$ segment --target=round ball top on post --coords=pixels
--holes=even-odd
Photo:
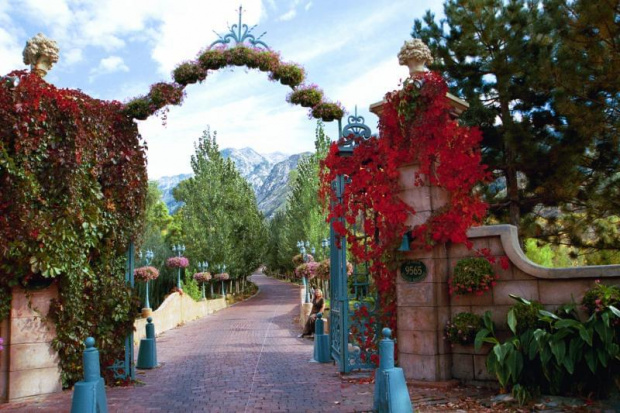
[[[409,67],[410,75],[415,75],[413,74],[424,72],[425,68],[425,65],[432,64],[434,60],[430,50],[426,44],[421,39],[413,39],[409,41],[405,41],[398,54],[399,64],[404,65]]]
[[[385,340],[386,339],[390,339],[392,335],[392,330],[386,327],[382,329],[382,334]]]
[[[88,337],[85,341],[85,345],[87,349],[90,349],[94,347],[95,343],[95,339],[92,337]]]
[[[323,315],[323,314],[319,312],[318,314],[317,312],[317,317],[318,319],[322,319]]]
[[[149,324],[152,323],[153,318],[151,317],[147,317],[147,321]]]
[[[27,41],[26,45],[23,51],[23,62],[26,64],[31,66],[31,71],[44,78],[47,73],[58,60],[59,54],[59,49],[56,42],[39,33],[31,39]]]

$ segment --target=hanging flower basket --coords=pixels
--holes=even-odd
[[[199,63],[195,62],[184,62],[177,67],[173,72],[173,77],[175,82],[181,85],[185,85],[192,84],[197,82],[201,82],[205,79],[207,75],[205,70],[201,67]]]
[[[199,283],[205,283],[211,280],[212,279],[212,275],[208,272],[198,272],[200,273],[195,273],[193,276],[194,280]]]
[[[215,279],[221,281],[225,281],[230,279],[230,277],[228,273],[219,273],[214,275]]]
[[[312,255],[308,254],[306,254],[306,261],[304,261],[304,258],[302,254],[296,254],[292,259],[292,261],[296,267],[306,262],[310,262],[314,261],[314,257]]]
[[[340,104],[341,103],[321,102],[312,108],[310,112],[311,117],[313,117],[317,119],[321,119],[326,122],[329,122],[337,119],[341,119],[344,115],[344,110]]]
[[[310,280],[316,277],[317,273],[317,269],[320,264],[316,262],[312,261],[310,262],[304,263],[300,265],[295,269],[295,273],[299,278],[306,277],[307,280]]]
[[[168,258],[166,262],[166,266],[170,268],[187,268],[189,265],[189,260],[185,257],[180,256],[182,257],[174,257]]]
[[[287,101],[293,104],[299,105],[303,107],[307,107],[311,108],[321,103],[323,96],[323,92],[316,85],[304,86],[302,85],[296,89],[287,96]]]
[[[478,257],[472,257],[459,260],[454,269],[454,275],[449,281],[449,291],[450,295],[481,295],[495,285],[496,281],[499,277],[495,273],[492,266],[486,258]]]
[[[157,279],[159,275],[159,271],[155,267],[149,266],[145,266],[134,269],[134,280],[144,282],[151,280]]]

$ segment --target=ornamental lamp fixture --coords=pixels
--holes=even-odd
[[[412,236],[411,231],[408,231],[403,234],[400,247],[399,246],[398,251],[403,252],[407,252],[411,251],[410,247],[410,243],[411,243],[413,237]]]

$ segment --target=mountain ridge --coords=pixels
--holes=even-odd
[[[265,154],[261,154],[249,147],[239,148],[225,148],[219,151],[224,159],[231,159],[243,178],[249,182],[255,194],[259,210],[268,218],[272,217],[276,212],[284,206],[290,189],[288,185],[289,175],[292,170],[296,169],[299,162],[303,156],[311,155],[310,151],[291,155],[280,152],[273,152]],[[175,200],[172,194],[174,189],[181,181],[191,178],[194,174],[181,174],[170,176],[165,176],[156,180],[158,187],[162,193],[162,200],[166,205],[170,213],[176,212],[183,203]]]

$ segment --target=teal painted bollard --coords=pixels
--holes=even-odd
[[[157,367],[158,363],[157,360],[157,356],[155,334],[154,324],[152,322],[152,317],[147,317],[146,334],[146,338],[141,339],[136,367],[142,369],[149,369]]]
[[[75,383],[72,399],[71,413],[108,413],[104,379],[100,376],[100,367],[99,354],[98,350],[94,347],[95,341],[94,337],[88,337],[85,341],[86,350],[83,353],[83,358],[84,380]]]
[[[329,345],[329,336],[324,333],[325,328],[324,327],[325,322],[322,318],[322,313],[318,313],[315,323],[314,351],[314,360],[320,363],[327,363],[331,361]]]
[[[379,345],[380,364],[375,373],[374,406],[374,411],[381,413],[412,413],[413,409],[402,368],[398,368],[394,367],[394,342],[391,338],[392,331],[388,328],[384,328],[382,331],[383,338]]]

